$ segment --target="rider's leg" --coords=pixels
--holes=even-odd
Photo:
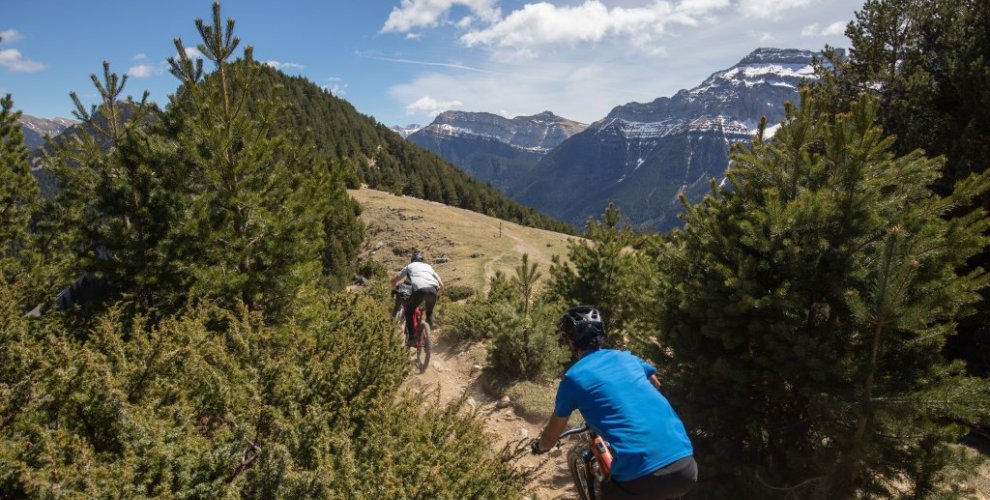
[[[669,499],[681,497],[690,491],[697,482],[698,476],[697,465],[693,457],[689,456],[676,461],[645,476],[626,482],[609,481],[603,485],[603,492],[602,496],[604,500],[646,498]]]
[[[426,311],[426,319],[430,326],[433,327],[433,313],[434,307],[438,298],[438,293],[436,288],[431,287],[426,287],[424,290],[424,300]]]
[[[418,292],[414,292],[407,302],[404,309],[405,321],[406,321],[405,336],[406,344],[410,345],[414,329],[413,316],[416,308],[422,300],[422,296],[418,296]]]

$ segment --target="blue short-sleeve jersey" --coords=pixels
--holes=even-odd
[[[682,423],[667,400],[650,382],[648,377],[656,372],[655,368],[629,352],[604,349],[589,352],[568,369],[558,389],[555,407],[555,414],[566,419],[576,408],[590,425],[611,444],[615,452],[611,476],[617,481],[629,481],[643,476],[675,461],[693,454],[693,448]]]

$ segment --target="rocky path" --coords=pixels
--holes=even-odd
[[[485,424],[487,430],[493,439],[495,450],[500,450],[506,443],[515,443],[537,437],[542,430],[543,422],[531,422],[516,414],[511,404],[505,400],[499,401],[486,393],[479,378],[481,374],[481,367],[464,346],[453,346],[441,339],[434,348],[430,365],[423,374],[414,368],[406,384],[409,389],[421,391],[438,391],[442,403],[454,401],[466,394],[468,406],[475,409]],[[532,489],[531,498],[543,500],[576,498],[565,460],[564,447],[541,456],[532,456],[526,451],[522,451],[517,465],[535,471],[535,476],[529,485]]]

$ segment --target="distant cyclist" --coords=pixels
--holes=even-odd
[[[442,280],[433,268],[424,262],[423,254],[417,250],[413,252],[410,263],[396,274],[391,281],[392,289],[406,279],[411,285],[413,292],[404,309],[406,324],[406,342],[409,346],[413,345],[412,334],[414,330],[413,323],[413,313],[420,304],[425,304],[427,322],[433,327],[433,310],[443,285]]]
[[[610,481],[602,486],[604,500],[646,498],[676,498],[690,491],[697,481],[698,470],[693,455],[693,449],[683,424],[661,392],[655,368],[629,352],[600,348],[605,335],[602,317],[598,310],[589,306],[578,306],[568,310],[557,325],[561,342],[569,346],[577,361],[567,370],[558,388],[554,412],[540,438],[532,441],[530,450],[537,455],[552,448],[559,439],[573,410],[578,409],[588,424],[607,440],[614,450]]]

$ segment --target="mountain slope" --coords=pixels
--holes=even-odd
[[[682,192],[695,201],[707,190],[709,179],[721,179],[728,164],[728,150],[731,143],[749,140],[762,115],[773,125],[784,117],[784,101],[797,99],[800,80],[813,76],[812,61],[814,52],[789,49],[758,49],[730,68],[714,73],[697,87],[646,103],[631,103],[614,108],[608,116],[558,146],[508,191],[517,200],[576,225],[602,213],[609,202],[615,202],[634,225],[642,228],[664,230],[677,225],[678,197]]]
[[[511,277],[523,254],[528,254],[530,262],[539,264],[541,270],[546,271],[554,254],[560,254],[566,262],[567,242],[575,237],[565,234],[524,226],[471,211],[405,196],[398,196],[382,191],[363,188],[347,191],[362,207],[361,219],[366,225],[365,241],[361,251],[363,258],[383,264],[389,271],[396,271],[409,262],[409,250],[416,248],[424,252],[426,260],[436,267],[446,285],[464,285],[481,290],[487,283],[487,277],[497,271],[502,271]],[[438,263],[437,258],[448,257],[446,262]]]
[[[530,116],[519,116],[511,119],[489,113],[448,111],[441,114],[429,125],[408,136],[408,140],[443,157],[480,181],[489,183],[501,189],[507,188],[528,172],[548,152],[573,135],[585,129],[586,125],[560,117],[548,111]]]
[[[79,123],[78,121],[62,118],[58,118],[48,119],[35,117],[28,115],[22,115],[18,121],[21,124],[24,135],[24,141],[28,148],[33,151],[39,149],[45,142],[48,138],[55,137],[59,135],[68,128]]]

